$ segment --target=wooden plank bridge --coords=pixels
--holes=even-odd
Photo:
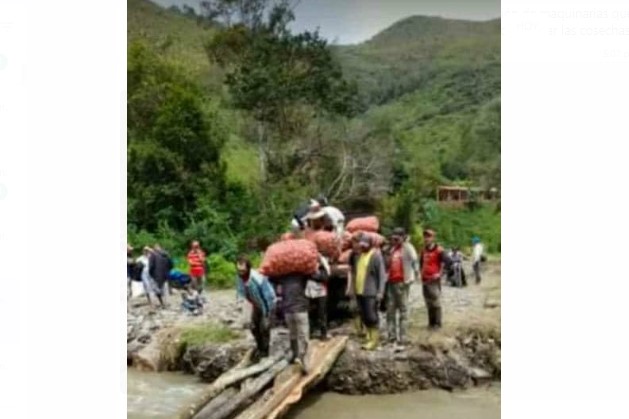
[[[338,336],[325,341],[310,340],[307,357],[308,374],[304,375],[296,365],[289,365],[286,359],[287,353],[278,354],[262,360],[256,364],[250,365],[249,359],[250,353],[236,366],[219,377],[205,389],[199,398],[183,407],[178,415],[178,419],[223,419],[236,417],[238,419],[275,419],[287,412],[290,407],[299,401],[308,390],[312,388],[324,378],[344,349],[348,340],[348,336]]]

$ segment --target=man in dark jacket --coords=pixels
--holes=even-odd
[[[363,349],[369,350],[373,350],[377,348],[379,344],[379,333],[378,304],[383,298],[386,280],[385,263],[380,250],[373,247],[373,243],[369,235],[364,234],[359,237],[359,245],[362,252],[358,258],[354,258],[351,267],[351,274],[350,297],[355,295],[363,324],[367,327],[367,342],[363,345]]]
[[[308,315],[309,301],[305,292],[307,283],[309,279],[320,282],[327,280],[327,275],[324,270],[318,269],[314,275],[296,274],[290,274],[280,277],[273,278],[273,281],[281,284],[282,290],[282,307],[284,316],[289,332],[290,347],[292,353],[291,362],[298,364],[305,375],[308,370],[306,363],[306,358],[309,335],[309,319]]]
[[[167,252],[163,250],[159,244],[155,244],[153,253],[150,255],[149,262],[149,273],[155,282],[155,293],[159,301],[162,308],[166,307],[163,299],[164,295],[165,285],[167,282],[169,274],[173,267],[172,261]]]

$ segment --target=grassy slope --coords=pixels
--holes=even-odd
[[[393,122],[394,137],[407,156],[413,156],[404,162],[410,167],[420,161],[424,164],[440,164],[454,157],[462,142],[467,140],[466,134],[481,108],[493,100],[500,100],[500,19],[484,22],[474,22],[415,16],[400,21],[363,44],[336,48],[337,55],[343,64],[347,75],[356,79],[365,95],[365,99],[373,105],[365,117],[379,119],[385,118]]]
[[[348,77],[357,80],[366,101],[371,106],[364,118],[385,118],[392,122],[394,137],[403,151],[405,165],[430,164],[441,170],[441,164],[453,158],[481,107],[500,97],[500,20],[485,22],[474,22],[415,16],[398,22],[366,42],[355,46],[337,46],[335,50]],[[169,44],[167,55],[178,61],[204,82],[210,95],[222,96],[225,90],[220,87],[220,70],[210,65],[202,47],[204,39],[211,35],[211,30],[204,29],[193,20],[164,9],[146,0],[128,0],[128,37],[130,41],[139,37],[147,38],[156,45]],[[248,182],[257,178],[257,152],[235,135],[235,129],[225,153],[230,178]]]
[[[207,89],[209,95],[220,98],[224,97],[225,91],[222,86],[222,74],[220,69],[211,65],[203,48],[204,41],[211,37],[212,31],[197,24],[194,20],[165,9],[147,0],[127,0],[127,21],[128,43],[138,40],[143,40],[159,47],[165,47],[166,55],[171,59],[179,63],[191,76],[199,79]],[[236,128],[230,137],[223,157],[227,164],[228,178],[245,183],[254,182],[259,177],[256,151],[236,135],[237,131]],[[240,121],[237,115],[230,112],[230,125],[236,127]]]

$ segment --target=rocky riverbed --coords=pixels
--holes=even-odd
[[[409,331],[411,343],[403,348],[384,344],[375,352],[363,351],[357,338],[353,337],[322,385],[327,389],[350,394],[381,394],[436,387],[449,389],[469,387],[480,382],[500,379],[500,264],[495,262],[487,264],[483,281],[480,285],[471,284],[465,288],[443,287],[444,328],[436,333],[426,329],[426,313],[419,285],[413,285],[410,294]],[[169,308],[162,310],[153,309],[147,305],[145,297],[138,297],[128,304],[128,365],[147,370],[181,370],[198,375],[202,381],[210,382],[239,361],[248,348],[253,347],[254,343],[250,333],[243,329],[248,319],[246,304],[237,304],[234,290],[210,292],[205,311],[201,316],[190,316],[178,310],[181,299],[176,290],[169,298]],[[181,330],[193,328],[218,327],[233,331],[233,338],[227,342],[181,345]],[[272,330],[272,351],[284,350],[287,345],[287,330],[278,326]],[[352,329],[348,324],[332,329],[331,334],[352,334]],[[380,330],[385,331],[384,315]]]

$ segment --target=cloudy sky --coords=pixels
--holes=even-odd
[[[500,17],[500,0],[300,0],[295,11],[296,20],[292,27],[296,31],[320,29],[320,33],[329,40],[342,44],[357,43],[368,39],[400,19],[413,15],[422,15],[439,16],[447,18],[475,20],[485,20]],[[197,6],[200,0],[152,0],[163,6],[187,4],[191,6]]]

